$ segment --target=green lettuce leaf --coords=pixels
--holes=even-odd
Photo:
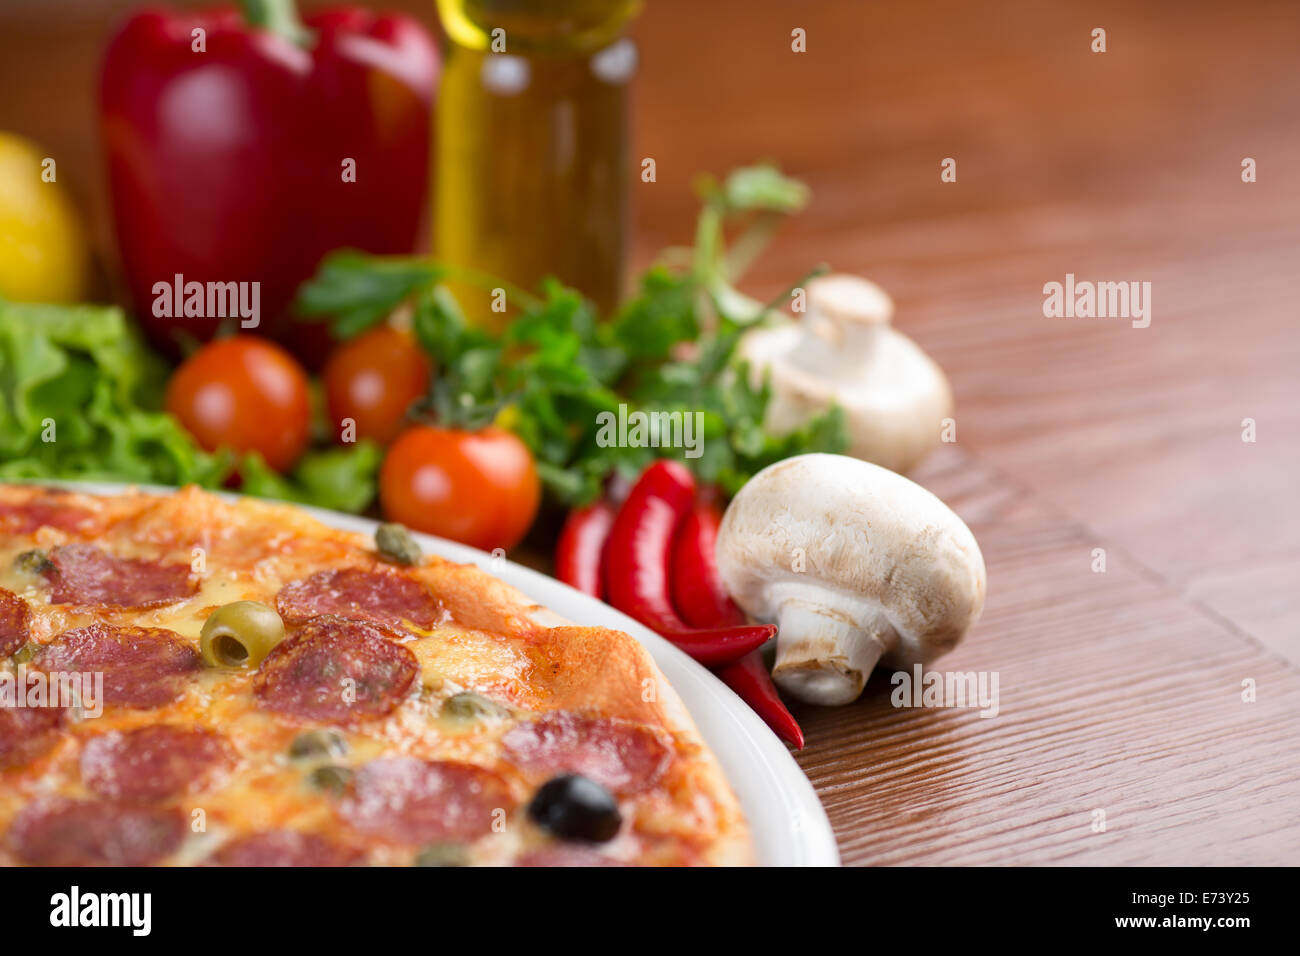
[[[229,469],[228,456],[203,453],[176,421],[156,406],[166,368],[142,343],[119,309],[91,306],[28,305],[0,302],[0,478],[45,478],[128,481],[168,484],[217,484]]]
[[[383,455],[382,449],[374,443],[362,441],[348,447],[309,452],[299,462],[290,476],[282,476],[270,469],[258,454],[245,456],[240,465],[241,492],[254,496],[292,501],[338,511],[361,512],[374,500],[376,478]]]
[[[111,307],[35,305],[0,302],[0,480],[78,480],[223,487],[236,465],[234,454],[204,452],[175,419],[160,408],[167,367],[141,340],[121,310]],[[307,453],[289,477],[277,475],[253,455],[237,464],[245,493],[356,513],[372,503],[382,451],[370,443],[353,446]]]

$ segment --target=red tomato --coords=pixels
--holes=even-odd
[[[167,385],[164,407],[210,452],[224,446],[237,452],[258,452],[276,471],[288,471],[308,445],[310,429],[310,404],[308,376],[299,364],[282,348],[264,339],[244,334],[208,343],[180,365]]]
[[[380,326],[340,345],[331,355],[323,371],[328,413],[337,438],[342,436],[344,419],[353,419],[356,437],[389,444],[405,426],[405,413],[412,403],[426,393],[431,375],[431,363],[410,334],[387,326]]]
[[[493,427],[476,432],[417,425],[404,432],[390,448],[380,471],[379,490],[381,505],[387,518],[423,532],[441,536],[485,550],[512,548],[525,534],[536,516],[541,494],[540,483],[531,453],[513,433]]]

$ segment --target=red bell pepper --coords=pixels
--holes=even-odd
[[[203,13],[144,10],[127,20],[110,42],[103,62],[100,105],[109,183],[121,256],[131,297],[148,334],[161,347],[175,353],[178,339],[211,337],[222,320],[217,315],[171,317],[155,315],[155,283],[194,282],[259,282],[261,326],[303,355],[304,345],[320,327],[289,322],[286,312],[299,283],[312,273],[323,254],[345,245],[376,253],[410,253],[419,241],[427,187],[430,109],[439,69],[437,49],[425,28],[412,18],[341,7],[298,20],[290,0],[243,0],[244,16],[229,8]],[[346,181],[345,161],[355,162],[355,181]]]

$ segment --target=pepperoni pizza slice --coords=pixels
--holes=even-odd
[[[573,866],[740,864],[752,862],[751,842],[737,801],[674,691],[639,644],[622,632],[571,625],[475,567],[379,547],[366,538],[327,527],[292,506],[222,498],[191,488],[168,494],[92,495],[32,486],[0,486],[0,863],[15,865],[201,865],[228,866],[468,865]]]

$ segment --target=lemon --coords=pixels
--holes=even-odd
[[[16,135],[0,132],[0,297],[16,301],[66,303],[78,301],[85,291],[88,269],[88,254],[83,228],[72,203],[59,182],[48,180],[46,159],[35,145]]]

